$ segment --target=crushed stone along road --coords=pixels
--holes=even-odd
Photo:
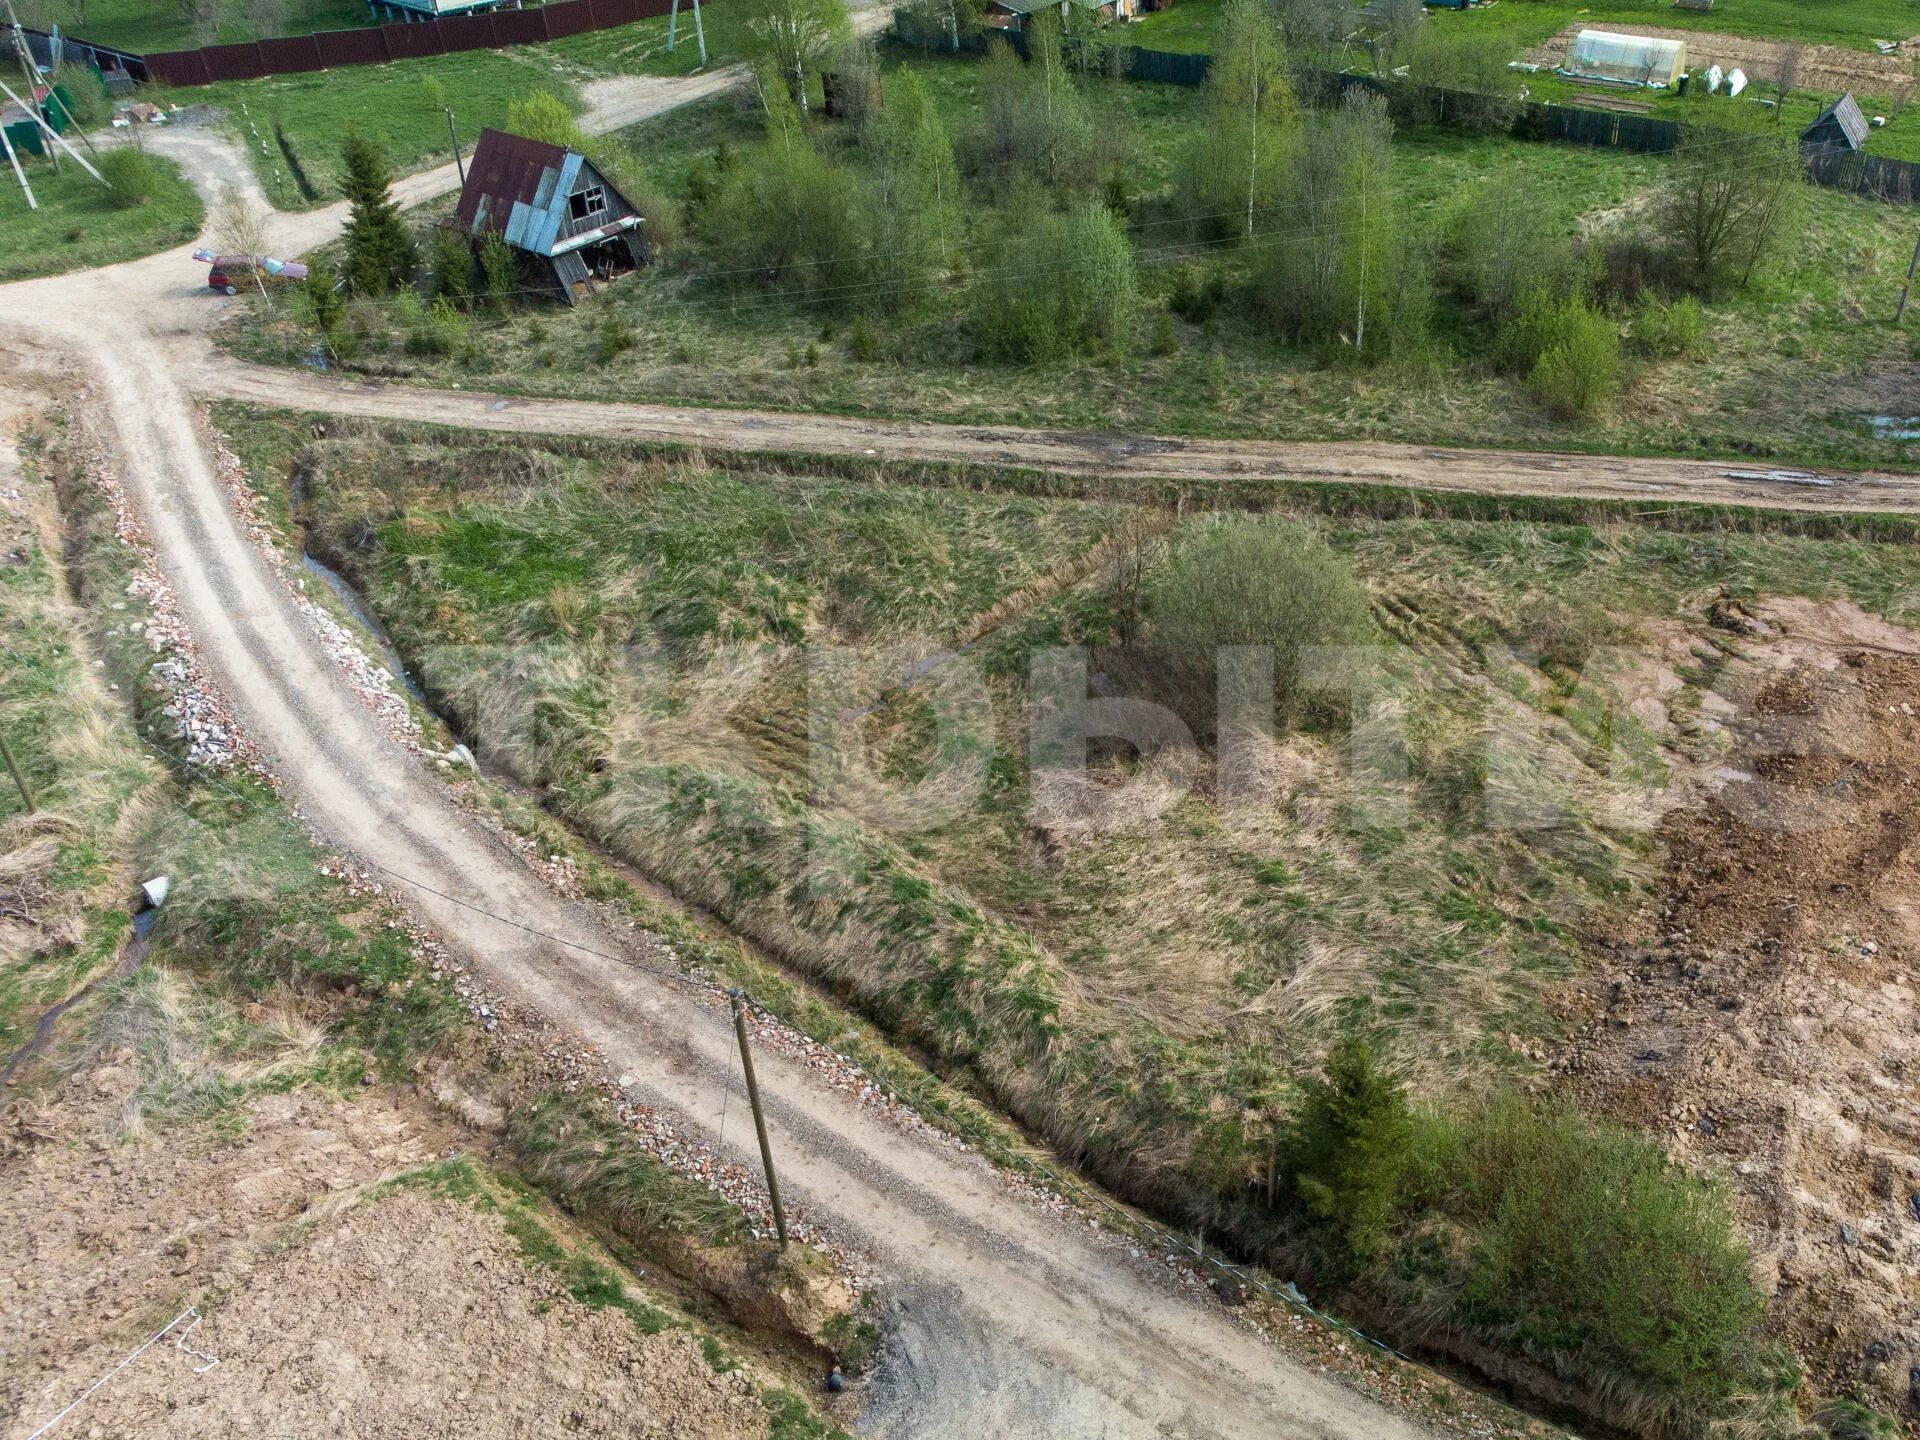
[[[438,784],[355,700],[237,518],[196,425],[193,389],[212,373],[202,330],[218,308],[183,248],[120,266],[0,288],[0,363],[19,374],[65,360],[83,418],[107,443],[128,493],[139,506],[179,603],[226,698],[315,828],[369,860],[430,885],[439,895],[408,888],[420,914],[510,1001],[535,1008],[598,1048],[635,1097],[680,1112],[729,1160],[754,1165],[749,1129],[737,1117],[719,1140],[733,1053],[726,1023],[677,987],[620,963],[530,935],[523,925],[600,952],[646,959],[651,937],[617,936],[543,884],[504,844],[452,804]],[[871,1245],[882,1272],[906,1294],[932,1294],[965,1319],[966,1363],[947,1366],[937,1345],[915,1344],[878,1398],[869,1433],[919,1437],[978,1436],[983,1377],[1030,1402],[1000,1433],[1071,1437],[1268,1436],[1412,1440],[1429,1432],[1260,1338],[1206,1299],[1184,1294],[1100,1236],[1016,1200],[979,1159],[909,1137],[811,1080],[801,1066],[770,1052],[758,1064],[783,1183],[800,1203]],[[221,176],[246,181],[245,157],[214,135],[184,131],[158,138],[210,190]],[[335,208],[273,219],[270,246],[291,254],[335,233],[343,215]],[[663,110],[705,91],[682,81],[637,81],[626,114]],[[451,169],[403,181],[403,198],[416,201],[452,182]],[[484,919],[459,901],[519,923]]]

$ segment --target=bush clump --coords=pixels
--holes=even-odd
[[[1416,1109],[1363,1044],[1338,1046],[1277,1140],[1277,1167],[1304,1214],[1309,1244],[1326,1275],[1422,1307],[1438,1327],[1463,1327],[1561,1368],[1623,1383],[1676,1425],[1699,1423],[1759,1379],[1755,1331],[1764,1309],[1722,1185],[1676,1167],[1650,1139],[1595,1123],[1563,1104],[1514,1095],[1496,1097],[1458,1114]]]
[[[989,268],[977,277],[974,287],[974,317],[981,348],[987,356],[1027,363],[1060,357],[1100,345],[1118,351],[1126,348],[1139,300],[1132,248],[1124,230],[1105,206],[1091,202],[1069,215],[1048,215],[1024,231],[1002,239]]]
[[[158,171],[150,157],[140,150],[129,147],[112,150],[101,156],[98,163],[99,172],[111,188],[112,202],[117,208],[130,209],[146,205],[154,199],[160,183]]]
[[[1307,671],[1315,648],[1360,645],[1373,634],[1366,594],[1347,561],[1305,526],[1264,519],[1230,519],[1205,527],[1176,548],[1146,587],[1146,646],[1155,675],[1167,689],[1167,702],[1200,733],[1211,731],[1216,707],[1216,653],[1224,647],[1265,647],[1271,651],[1276,706],[1289,720],[1328,706],[1326,695],[1310,694]]]
[[[1578,294],[1556,299],[1548,290],[1536,289],[1528,294],[1499,332],[1497,354],[1501,368],[1525,377],[1530,390],[1541,405],[1562,418],[1580,418],[1602,411],[1617,396],[1622,383],[1621,341],[1618,325]]]
[[[1635,311],[1629,329],[1629,338],[1633,349],[1640,354],[1658,358],[1681,358],[1696,354],[1701,348],[1705,326],[1705,313],[1699,301],[1690,294],[1670,303],[1648,295]]]

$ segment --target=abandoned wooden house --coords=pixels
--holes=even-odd
[[[644,217],[586,157],[565,147],[485,128],[470,160],[457,211],[457,223],[476,239],[495,232],[523,254],[545,262],[543,269],[570,305],[592,293],[594,283],[650,261]]]

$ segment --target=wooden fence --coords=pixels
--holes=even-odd
[[[544,42],[669,14],[672,0],[560,0],[540,7],[311,34],[145,55],[146,77],[156,83],[186,87],[461,52]]]

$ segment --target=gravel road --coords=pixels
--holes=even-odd
[[[64,360],[83,415],[111,447],[121,480],[142,511],[181,608],[231,706],[313,824],[344,847],[442,893],[415,892],[418,911],[509,1002],[534,1007],[600,1049],[635,1097],[677,1111],[729,1160],[756,1163],[737,1113],[721,1142],[724,1078],[733,1066],[729,1029],[681,990],[628,967],[475,915],[461,900],[597,952],[645,956],[651,937],[614,934],[542,884],[513,853],[448,801],[440,785],[355,702],[241,527],[194,425],[195,392],[272,394],[300,378],[227,369],[203,340],[207,317],[219,309],[183,248],[121,266],[0,288],[0,362],[22,375]],[[1408,1440],[1428,1432],[1250,1333],[1210,1300],[1192,1298],[1099,1236],[1017,1200],[978,1159],[910,1138],[817,1084],[797,1065],[770,1053],[759,1064],[785,1187],[802,1204],[873,1247],[878,1267],[904,1297],[933,1297],[919,1314],[945,1323],[911,1323],[876,1385],[870,1433],[914,1437],[977,1436],[988,1413],[991,1433],[1056,1437],[1273,1436]],[[240,152],[205,131],[153,137],[202,180],[247,174]],[[627,120],[686,101],[714,77],[636,82],[620,113]],[[272,245],[289,254],[335,231],[338,208],[274,218]],[[451,170],[411,177],[399,187],[411,202],[451,183]],[[782,448],[777,420],[732,420]],[[445,420],[440,397],[419,396],[415,417]]]

